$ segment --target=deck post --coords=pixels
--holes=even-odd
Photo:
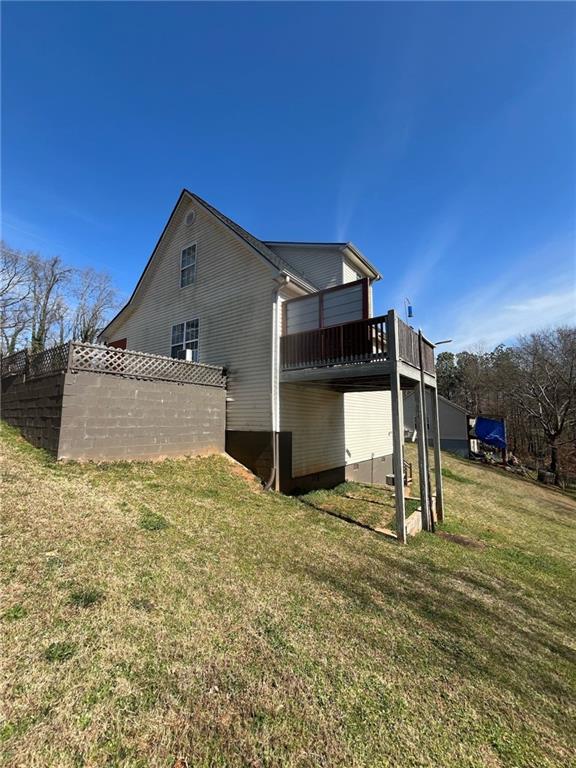
[[[431,416],[434,450],[435,487],[436,495],[436,513],[438,522],[442,522],[444,518],[443,493],[443,484],[441,462],[440,435],[438,397],[438,392],[436,387],[431,389],[431,400],[432,404],[431,411]]]
[[[427,436],[425,426],[426,412],[424,400],[426,393],[419,381],[415,388],[416,420],[418,455],[420,497],[422,520],[422,526],[425,531],[431,531],[431,511],[429,501],[428,472],[427,461],[428,455],[426,442]]]
[[[387,317],[388,356],[392,364],[392,370],[390,376],[391,387],[393,442],[393,462],[396,517],[396,531],[398,541],[403,543],[407,542],[404,489],[404,435],[403,404],[400,377],[398,370],[399,351],[398,346],[398,323],[397,316],[394,310],[389,310]]]
[[[429,523],[427,530],[434,532],[435,528],[434,524],[430,476],[430,469],[428,447],[429,443],[428,432],[428,422],[426,384],[425,379],[424,362],[423,345],[424,341],[422,331],[418,331],[418,352],[420,373],[421,403],[421,424],[423,436],[423,447],[424,469],[426,476],[426,487],[428,494],[428,505],[429,515],[428,519]]]

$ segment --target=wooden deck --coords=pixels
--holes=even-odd
[[[434,355],[434,346],[421,334],[400,320],[391,310],[387,315],[282,335],[280,348],[281,360],[280,380],[285,383],[321,384],[345,391],[388,389],[390,385],[390,376],[397,372],[405,386],[410,388],[423,378],[427,386],[436,387]]]
[[[434,523],[429,478],[426,389],[433,391],[431,418],[435,457],[436,503],[439,521],[443,514],[443,500],[439,438],[437,393],[434,358],[434,345],[418,332],[400,320],[393,309],[385,315],[373,318],[365,317],[349,322],[324,326],[321,311],[317,321],[314,316],[316,308],[313,304],[312,311],[297,318],[301,325],[309,324],[307,328],[291,333],[285,333],[291,325],[283,324],[284,333],[280,341],[280,382],[328,388],[341,392],[374,391],[390,390],[391,394],[393,445],[393,473],[396,478],[404,477],[404,426],[402,389],[415,390],[417,404],[418,446],[420,473],[421,525],[426,530],[434,530]],[[406,543],[408,533],[403,484],[398,482],[395,486],[396,528],[398,541]]]

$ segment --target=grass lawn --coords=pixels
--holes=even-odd
[[[223,457],[145,464],[59,465],[3,426],[2,562],[3,720],[0,733],[3,766],[195,766],[326,766],[543,767],[574,765],[575,650],[574,646],[576,503],[564,495],[485,467],[445,456],[447,521],[440,529],[453,537],[422,534],[404,547],[317,508],[342,505],[343,494],[361,495],[354,486],[297,500],[267,493]],[[371,521],[376,503],[355,511]],[[378,502],[377,492],[362,487],[361,492]]]

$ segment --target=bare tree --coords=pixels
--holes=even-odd
[[[62,289],[71,276],[72,270],[66,267],[58,256],[47,259],[43,259],[36,254],[30,257],[32,314],[30,331],[31,335],[30,342],[32,353],[44,350],[51,329],[58,315],[62,298]]]
[[[26,298],[29,292],[29,274],[28,255],[18,250],[10,248],[4,241],[0,241],[1,256],[0,273],[0,301],[3,307],[10,306]]]
[[[91,343],[95,341],[99,331],[104,324],[107,313],[117,305],[117,296],[112,284],[110,276],[106,273],[97,272],[90,267],[77,273],[76,285],[72,291],[74,307],[72,311],[71,328],[71,335],[74,340]]]
[[[8,354],[12,353],[15,349],[19,339],[29,325],[31,304],[28,300],[31,292],[29,255],[10,247],[2,240],[1,245],[0,283],[0,319],[2,339],[2,350]]]
[[[93,342],[104,324],[108,313],[117,306],[117,296],[109,275],[89,268],[83,270],[73,269],[65,265],[59,257],[46,258],[35,252],[20,252],[2,242],[2,255],[0,297],[2,353],[11,354],[22,344],[29,345],[32,352],[42,351],[47,345],[64,342],[68,339]]]
[[[574,428],[576,424],[576,328],[562,327],[547,331],[542,331],[520,338],[515,352],[519,374],[512,394],[523,414],[540,426],[550,450],[550,471],[554,473],[556,484],[560,479],[559,447],[574,440]]]

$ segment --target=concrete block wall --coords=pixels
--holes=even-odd
[[[57,458],[87,460],[143,460],[170,456],[197,455],[225,451],[225,388],[149,380],[135,380],[107,374],[83,373],[66,373],[63,398],[62,420]]]
[[[64,386],[64,373],[59,373],[27,381],[23,375],[2,378],[1,417],[9,424],[19,429],[24,437],[35,446],[48,450],[53,454],[57,454],[60,429]]]
[[[46,449],[61,459],[86,460],[145,460],[171,456],[198,455],[225,451],[226,392],[225,388],[154,380],[136,380],[110,374],[67,373],[26,380],[21,376],[2,379],[1,415],[6,422],[20,429],[25,438],[35,445]]]

